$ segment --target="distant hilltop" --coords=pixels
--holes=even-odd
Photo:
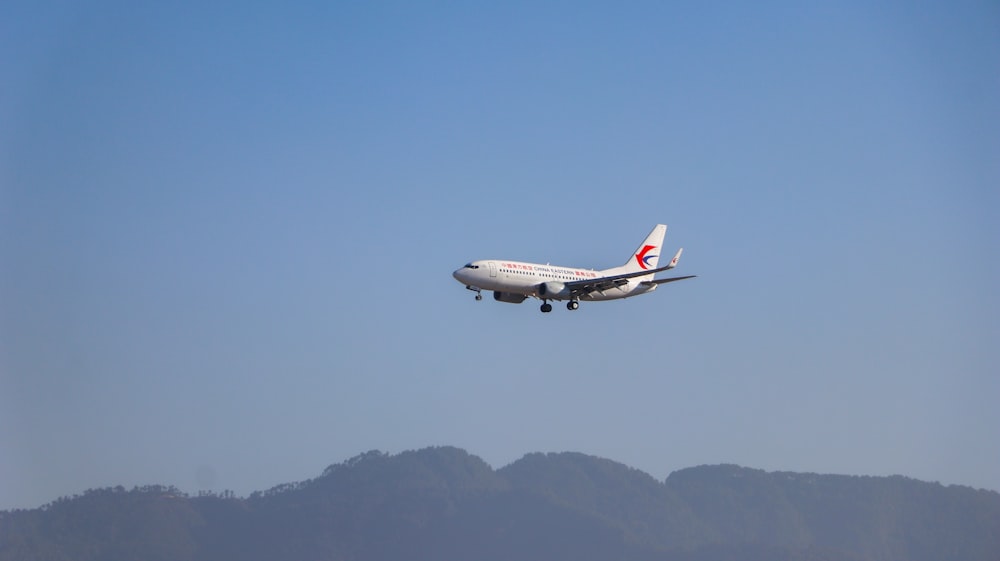
[[[860,561],[1000,561],[1000,493],[924,482],[904,477],[861,477],[761,471],[732,465],[700,466],[674,472],[664,481],[614,461],[577,453],[531,454],[497,471],[477,457],[455,447],[436,447],[392,455],[374,451],[331,466],[315,479],[276,487],[240,498],[230,494],[189,496],[172,487],[108,488],[58,500],[39,509],[0,512],[0,561],[146,559],[179,561],[238,560],[353,561],[474,559],[478,561],[524,560],[623,561]]]

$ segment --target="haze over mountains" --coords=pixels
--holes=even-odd
[[[0,561],[51,560],[290,560],[506,559],[642,560],[887,560],[1000,560],[1000,493],[924,482],[902,477],[862,477],[762,471],[730,465],[702,466],[675,471],[664,482],[614,461],[576,453],[530,454],[498,471],[459,448],[437,447],[391,455],[373,451],[327,468],[319,477],[238,498],[230,494],[189,497],[169,486],[93,490],[37,509],[0,512]]]

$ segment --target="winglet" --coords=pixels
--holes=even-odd
[[[672,259],[666,269],[671,269],[677,266],[679,260],[683,251],[683,248],[680,248]]]

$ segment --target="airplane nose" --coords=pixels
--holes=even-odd
[[[475,278],[471,270],[468,266],[465,266],[456,270],[452,273],[453,277],[459,282],[467,286],[471,284]]]

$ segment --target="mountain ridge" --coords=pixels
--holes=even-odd
[[[662,481],[619,462],[575,452],[531,453],[497,470],[461,448],[441,446],[388,454],[374,450],[328,467],[314,479],[278,486],[241,498],[228,494],[190,497],[172,487],[114,488],[94,490],[35,509],[0,512],[0,560],[166,559],[199,561],[213,559],[332,559],[355,560],[470,558],[485,559],[547,559],[556,558],[637,560],[766,559],[850,561],[959,559],[1000,561],[1000,493],[924,482],[901,476],[873,477],[766,471],[729,464],[696,466],[675,471]]]

